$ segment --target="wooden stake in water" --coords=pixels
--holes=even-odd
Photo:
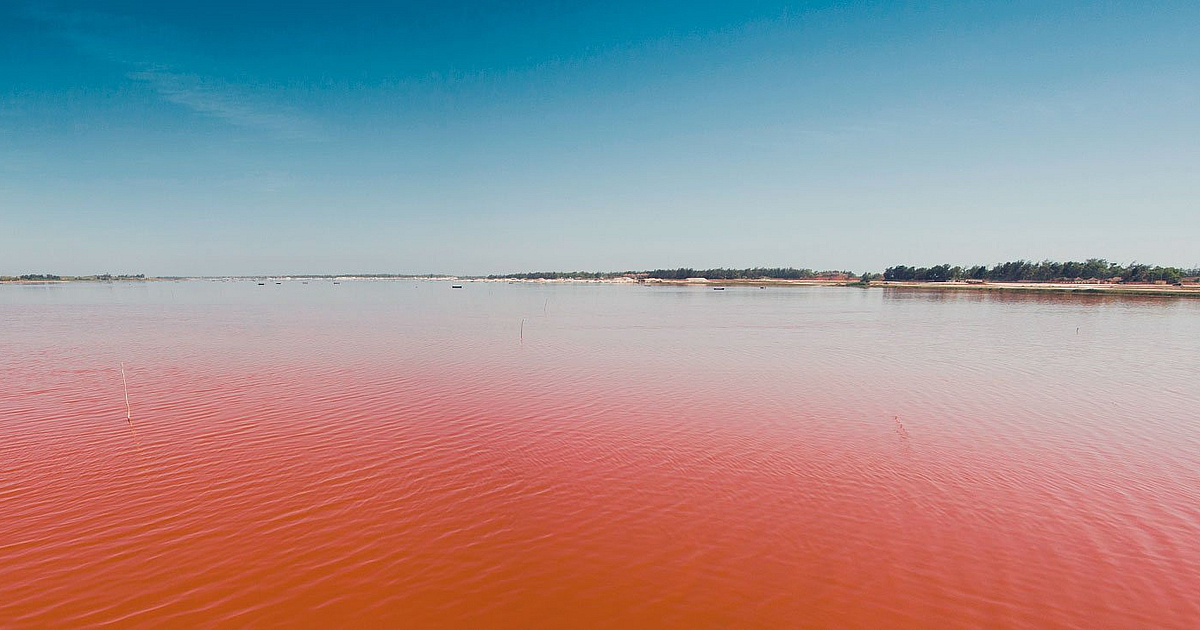
[[[131,409],[128,394],[127,381],[123,362],[121,362],[121,370],[125,400],[127,408],[127,420],[132,427],[131,418]]]
[[[523,344],[523,329],[525,321],[525,320],[526,319],[522,318],[520,328],[520,334],[519,339],[522,344]]]
[[[141,448],[140,441],[137,436],[131,417],[131,408],[129,400],[127,382],[125,370],[123,362],[121,362],[121,372],[126,405],[127,407],[127,422],[135,442],[140,450]]]

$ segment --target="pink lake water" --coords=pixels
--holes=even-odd
[[[1195,628],[1200,620],[1200,302],[1183,299],[778,287],[728,288],[468,283],[459,291],[442,282],[202,282],[0,286],[0,627],[308,626],[437,627],[884,627]],[[127,422],[120,364],[124,363],[133,425]]]

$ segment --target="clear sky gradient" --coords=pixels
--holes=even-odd
[[[1106,258],[1188,266],[1200,263],[1200,2],[1146,2],[525,2],[27,2],[9,0],[0,6],[0,273],[232,274],[350,272],[492,272],[771,265],[878,270],[891,264],[990,263],[1017,258]]]

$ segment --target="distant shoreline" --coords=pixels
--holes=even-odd
[[[245,282],[262,281],[418,281],[524,284],[613,284],[647,286],[695,286],[726,287],[744,286],[849,287],[869,289],[1006,292],[1035,292],[1086,295],[1123,295],[1200,298],[1200,284],[1170,285],[1143,283],[1088,283],[1032,282],[898,281],[874,280],[868,283],[845,279],[705,279],[701,278],[673,279],[616,277],[612,278],[491,278],[460,276],[314,275],[262,275],[258,276],[220,276],[119,278],[107,279],[85,278],[67,278],[52,280],[0,280],[3,285],[36,285],[90,283],[135,283],[173,281]]]
[[[926,281],[888,281],[878,280],[865,284],[856,281],[840,280],[800,279],[796,280],[768,279],[760,280],[736,279],[732,280],[657,280],[643,283],[649,285],[771,286],[830,286],[911,290],[1043,292],[1094,295],[1145,295],[1175,297],[1200,297],[1200,284],[1180,286],[1132,283],[1119,284],[1035,282],[994,282],[972,283],[957,281],[938,282]]]

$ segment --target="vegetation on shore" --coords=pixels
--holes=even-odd
[[[1085,261],[1072,261],[1062,262],[1048,261],[1036,262],[1021,260],[997,264],[991,267],[980,265],[969,267],[953,266],[945,264],[928,267],[913,267],[902,265],[887,268],[883,276],[885,280],[904,281],[939,282],[967,280],[981,280],[1003,282],[1043,282],[1084,280],[1134,282],[1152,282],[1161,281],[1172,284],[1180,282],[1183,277],[1200,275],[1200,270],[1189,270],[1176,267],[1153,266],[1135,263],[1125,266],[1102,259],[1093,258]]]
[[[859,277],[858,281],[853,284],[856,286],[869,287],[873,281],[881,279],[881,274],[869,272],[864,272]]]
[[[900,265],[887,268],[882,275],[868,271],[859,274],[849,271],[816,271],[805,268],[765,268],[759,267],[739,269],[720,268],[706,269],[683,268],[614,272],[532,272],[486,276],[490,279],[532,280],[537,279],[608,279],[622,277],[645,279],[684,280],[691,278],[705,278],[711,280],[787,280],[824,279],[857,280],[863,286],[874,280],[928,282],[941,282],[971,280],[1002,282],[1049,282],[1074,280],[1138,283],[1164,282],[1175,284],[1184,278],[1200,276],[1200,269],[1156,266],[1136,263],[1124,265],[1093,257],[1084,261],[1057,262],[1048,260],[1039,262],[1020,260],[1001,263],[992,266],[980,265],[965,267],[946,264],[924,267]]]

